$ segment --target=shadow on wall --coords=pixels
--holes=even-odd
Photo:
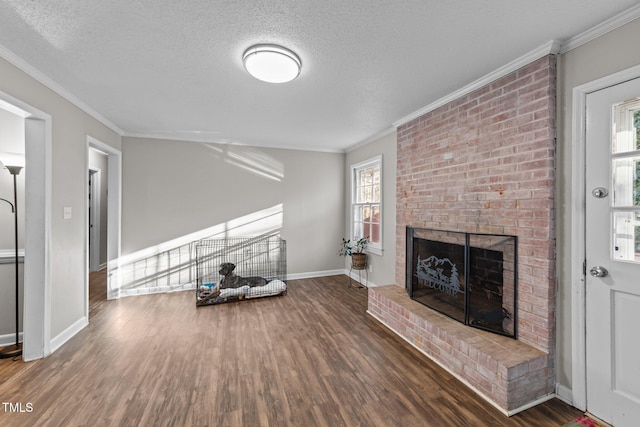
[[[246,146],[234,145],[215,145],[203,143],[202,146],[215,152],[223,158],[226,163],[254,174],[261,177],[280,182],[284,179],[284,165],[273,157],[266,154],[258,149]]]
[[[195,243],[202,239],[250,236],[277,235],[282,230],[284,213],[283,205],[279,204],[272,207],[260,210],[190,234],[132,253],[110,262],[108,267],[109,281],[108,298],[113,299],[125,296],[137,295],[195,289],[195,277],[192,270],[192,265],[195,259]]]

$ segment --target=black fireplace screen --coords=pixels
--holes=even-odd
[[[407,262],[406,287],[411,298],[450,317],[467,325],[510,337],[516,338],[517,262],[517,236],[466,233],[407,227]]]

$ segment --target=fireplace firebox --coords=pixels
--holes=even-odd
[[[407,227],[407,260],[406,289],[412,299],[464,324],[498,334],[517,338],[516,322],[517,306],[517,236],[480,234]]]

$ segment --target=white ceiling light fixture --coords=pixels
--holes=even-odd
[[[301,68],[301,62],[299,58],[293,51],[277,45],[267,44],[259,44],[251,47],[246,50],[243,55],[243,60],[245,68],[252,76],[262,81],[273,83],[285,83],[293,80],[299,75]]]

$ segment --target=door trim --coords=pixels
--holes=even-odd
[[[571,305],[572,309],[571,320],[572,344],[572,405],[581,410],[587,410],[586,367],[586,296],[585,289],[586,277],[583,271],[586,254],[585,234],[586,230],[586,214],[585,210],[586,200],[586,100],[588,94],[603,89],[640,77],[640,65],[627,69],[578,86],[573,89],[572,113],[572,189],[571,264],[570,272],[572,291]]]

